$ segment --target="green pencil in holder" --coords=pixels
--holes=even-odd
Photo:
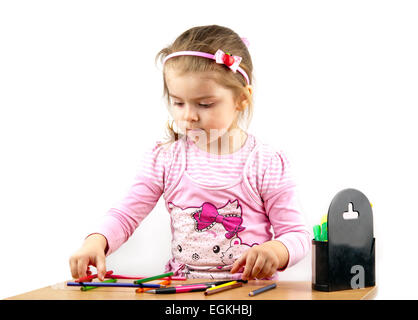
[[[327,222],[324,222],[322,225],[321,240],[322,241],[328,241],[327,226]]]

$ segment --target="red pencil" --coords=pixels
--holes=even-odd
[[[89,275],[75,280],[75,282],[88,282],[93,279],[97,278],[98,275],[96,274],[92,274],[94,275]],[[105,278],[111,275],[114,272],[111,270],[107,272],[106,271]]]

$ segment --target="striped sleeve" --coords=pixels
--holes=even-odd
[[[268,162],[261,180],[260,195],[264,202],[265,209],[268,216],[274,232],[274,239],[283,243],[289,251],[289,260],[286,268],[290,267],[298,262],[306,256],[311,247],[311,236],[303,218],[297,193],[297,188],[291,173],[291,167],[288,160],[283,152],[274,152]]]
[[[164,191],[167,170],[171,162],[171,149],[167,149],[158,142],[146,151],[140,163],[140,167],[134,179],[134,181],[124,198],[123,198],[108,211],[98,229],[94,233],[99,233],[106,237],[108,245],[106,256],[112,253],[125,243],[142,221],[153,209]]]

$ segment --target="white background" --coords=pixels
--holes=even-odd
[[[0,2],[0,276],[0,299],[71,279],[68,258],[81,245],[84,238],[110,207],[124,196],[133,180],[144,152],[163,135],[167,114],[162,98],[162,81],[160,68],[154,65],[154,56],[186,29],[198,25],[217,24],[229,27],[248,39],[255,69],[255,113],[249,132],[275,147],[284,150],[293,164],[300,190],[300,197],[310,228],[326,213],[333,196],[342,189],[352,187],[363,191],[373,204],[375,233],[377,249],[376,260],[378,299],[416,299],[417,273],[416,235],[417,211],[417,164],[418,50],[418,6],[415,1],[244,1],[234,2],[166,1],[4,1]],[[107,267],[123,274],[154,274],[163,270],[169,255],[169,219],[162,198],[131,239],[107,259]],[[282,274],[282,280],[311,280],[311,257],[310,253],[302,262]]]

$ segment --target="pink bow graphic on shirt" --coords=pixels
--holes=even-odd
[[[236,72],[241,61],[242,61],[242,57],[230,55],[229,53],[224,53],[222,50],[218,49],[214,56],[215,58],[216,63],[220,64],[224,64],[230,68],[233,72]]]
[[[206,202],[202,206],[202,210],[194,213],[193,217],[197,223],[196,230],[199,231],[210,228],[216,223],[221,223],[225,229],[225,230],[229,231],[225,235],[227,239],[231,239],[237,233],[244,230],[245,228],[241,226],[242,222],[242,218],[237,215],[230,215],[224,216],[218,213],[217,208],[213,204]]]

